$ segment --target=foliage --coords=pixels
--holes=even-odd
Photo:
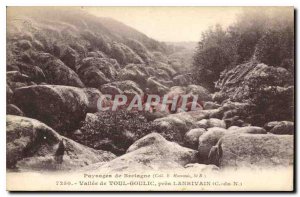
[[[266,8],[264,11],[250,8],[244,10],[244,12],[237,16],[237,22],[233,24],[224,30],[218,25],[214,28],[209,29],[203,33],[201,40],[198,44],[198,47],[194,57],[193,68],[193,76],[195,83],[205,86],[213,91],[214,87],[214,83],[219,78],[220,72],[227,68],[232,68],[232,67],[251,60],[251,59],[255,58],[259,61],[271,66],[286,66],[287,60],[289,61],[293,59],[294,43],[294,34],[293,13],[288,9],[275,9],[277,8],[270,9]],[[290,68],[294,65],[290,63]]]
[[[155,130],[155,125],[147,120],[144,115],[140,112],[134,111],[128,111],[125,109],[121,109],[116,111],[106,111],[100,112],[95,114],[95,119],[92,121],[84,121],[81,130],[83,136],[75,137],[75,140],[85,145],[96,149],[107,150],[112,152],[118,155],[125,153],[128,148],[132,143]]]
[[[274,31],[270,31],[265,34],[259,41],[256,48],[255,55],[256,59],[263,63],[264,63],[271,66],[280,66],[285,62],[282,62],[287,60],[288,59],[294,59],[294,33],[292,28],[291,27],[289,28],[283,29],[279,31],[278,30]]]
[[[231,37],[222,29],[220,25],[217,25],[214,29],[210,29],[202,34],[202,39],[198,45],[196,53],[194,57],[193,70],[195,82],[199,83],[212,91],[214,88],[214,82],[219,78],[220,72],[226,68],[231,63],[235,62],[234,46],[230,47]]]

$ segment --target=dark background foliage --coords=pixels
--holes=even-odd
[[[155,132],[156,127],[154,123],[147,120],[143,113],[136,111],[129,111],[125,109],[121,109],[116,111],[104,111],[100,113],[96,113],[93,121],[85,121],[81,124],[83,125],[81,129],[82,135],[72,136],[72,138],[76,141],[92,148],[110,151],[118,155],[124,154],[130,145],[137,140],[146,135],[152,132]]]
[[[284,10],[266,11],[251,9],[247,9],[239,16],[237,22],[226,29],[223,28],[219,25],[210,28],[205,32],[203,33],[202,38],[199,43],[194,57],[193,68],[193,77],[196,84],[204,85],[211,90],[215,90],[214,83],[219,77],[221,72],[226,68],[231,68],[242,63],[255,59],[270,66],[285,66],[288,61],[290,67],[293,67],[294,51],[294,26],[293,17],[284,12]]]

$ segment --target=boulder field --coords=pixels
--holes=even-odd
[[[208,64],[209,68],[204,70],[216,77],[212,88],[206,87],[204,83],[195,81],[195,75],[202,73],[192,73],[191,62],[185,60],[189,56],[191,61],[194,49],[187,54],[187,50],[180,46],[176,47],[153,39],[117,21],[71,10],[63,12],[58,8],[47,11],[47,23],[38,9],[31,8],[30,12],[18,13],[18,20],[8,20],[7,25],[6,101],[7,165],[8,170],[32,170],[36,171],[51,170],[95,169],[100,171],[111,172],[143,170],[185,169],[191,171],[217,171],[229,168],[237,169],[241,167],[254,168],[286,167],[294,164],[294,84],[293,69],[261,62],[256,56],[247,61],[223,66],[215,73],[214,66]],[[147,111],[124,110],[120,107],[117,111],[99,111],[97,104],[99,98],[105,94],[139,96],[154,94],[161,98],[165,95],[170,99],[184,95],[198,95],[197,111],[185,110],[178,107],[161,112],[161,103]],[[108,106],[114,101],[105,98],[104,104]]]

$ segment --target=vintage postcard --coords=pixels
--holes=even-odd
[[[6,171],[8,191],[238,191],[294,191],[295,157],[294,120],[295,105],[294,8],[290,7],[7,7],[6,74]]]

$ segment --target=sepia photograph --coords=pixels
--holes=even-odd
[[[184,6],[171,7],[65,6],[7,6],[6,11],[6,190],[11,191],[203,191],[207,192],[226,191],[295,191],[295,80],[295,8],[291,6],[224,7]]]

